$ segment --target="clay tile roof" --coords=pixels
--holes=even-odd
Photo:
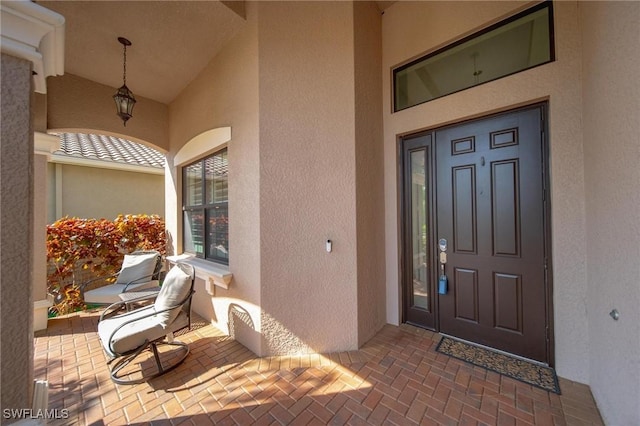
[[[53,154],[58,154],[87,159],[97,160],[163,169],[165,162],[165,155],[154,149],[144,145],[124,139],[112,136],[77,133],[60,133],[60,149]]]

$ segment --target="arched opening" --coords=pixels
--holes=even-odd
[[[100,218],[113,219],[120,214],[142,214],[164,216],[164,190],[165,154],[149,144],[131,140],[125,137],[87,132],[65,132],[54,133],[59,139],[59,147],[48,156],[46,175],[47,222],[51,223],[61,217]]]

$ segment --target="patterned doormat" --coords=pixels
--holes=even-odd
[[[554,369],[550,367],[541,365],[484,348],[444,336],[437,345],[436,351],[458,359],[487,369],[537,387],[553,393],[561,394],[557,376]]]

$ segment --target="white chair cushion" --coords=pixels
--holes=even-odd
[[[119,294],[123,292],[125,288],[125,284],[111,284],[84,292],[84,300],[86,304],[110,304],[120,302]],[[130,285],[126,288],[127,292],[134,290],[140,290],[148,288],[159,287],[159,280],[154,280]]]
[[[175,306],[181,302],[188,296],[191,289],[191,276],[184,272],[180,267],[174,266],[167,274],[160,291],[155,301],[154,305],[157,312]],[[172,323],[182,308],[179,307],[166,312],[157,314],[164,327]]]
[[[98,323],[98,334],[104,348],[109,355],[114,356],[133,350],[143,345],[146,340],[150,342],[161,338],[171,332],[174,332],[188,326],[188,316],[184,313],[180,311],[169,327],[165,327],[157,314],[131,323],[124,326],[118,330],[113,334],[116,329],[128,321],[137,319],[155,312],[153,304],[151,306],[103,320]]]
[[[150,281],[155,268],[158,254],[156,253],[151,253],[147,254],[124,255],[124,258],[121,269],[116,281],[117,284],[126,284],[132,282],[143,282]]]

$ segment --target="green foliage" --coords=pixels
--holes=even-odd
[[[112,275],[120,269],[124,254],[130,253],[136,250],[156,250],[165,255],[166,248],[165,223],[158,215],[120,215],[113,221],[102,219],[63,218],[47,226],[47,254],[48,270],[47,279],[48,293],[54,297],[53,313],[63,314],[83,309],[84,304],[80,296],[79,286],[84,280],[79,277]]]

